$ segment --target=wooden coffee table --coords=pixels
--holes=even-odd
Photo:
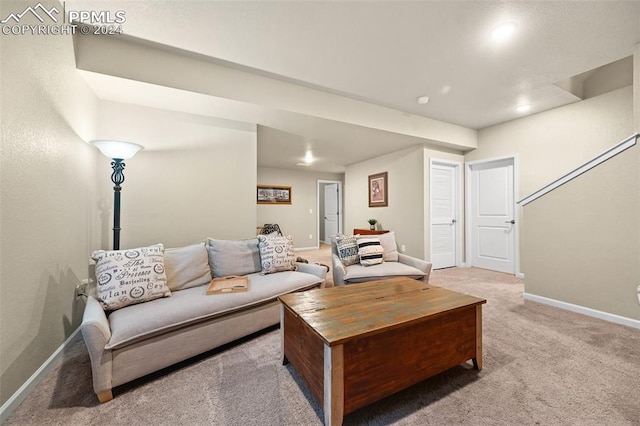
[[[281,296],[281,332],[283,363],[291,362],[314,397],[323,406],[326,425],[341,424],[344,415],[466,361],[471,360],[478,371],[482,369],[482,306],[486,300],[437,287],[407,278],[392,279],[289,294]]]

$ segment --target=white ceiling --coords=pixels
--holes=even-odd
[[[127,13],[123,29],[127,35],[198,53],[283,80],[387,107],[402,112],[478,129],[520,117],[514,106],[524,102],[531,104],[529,115],[579,100],[576,96],[557,87],[553,84],[632,54],[634,45],[640,41],[640,1],[505,1],[343,2],[337,1],[307,2],[107,1],[66,1],[67,10],[123,10]],[[513,38],[501,45],[490,39],[491,30],[504,21],[515,21],[517,25]],[[415,99],[423,94],[431,98],[427,105],[419,105]]]

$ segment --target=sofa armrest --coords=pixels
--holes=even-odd
[[[312,274],[317,276],[323,280],[323,286],[325,278],[326,280],[327,268],[321,265],[308,263],[297,262],[297,271]]]
[[[425,273],[425,276],[423,280],[426,283],[428,283],[430,274],[432,267],[432,263],[424,260],[413,257],[400,253],[399,254],[398,262],[411,266]]]
[[[109,323],[106,315],[100,303],[93,297],[88,296],[81,326],[81,331],[91,359],[93,381],[94,391],[99,394],[112,388],[112,356],[110,350],[105,350],[106,345],[110,339],[111,333]]]
[[[343,278],[346,273],[346,269],[337,254],[332,254],[333,278],[333,282],[334,286],[340,286],[345,285],[344,278]]]

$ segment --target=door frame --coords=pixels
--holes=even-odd
[[[463,261],[462,259],[464,235],[463,229],[461,222],[463,218],[462,210],[463,212],[462,181],[462,177],[463,163],[458,161],[446,160],[430,157],[429,162],[429,249],[430,256],[433,256],[433,235],[432,230],[433,198],[432,200],[433,190],[432,167],[434,164],[439,165],[452,166],[455,170],[455,197],[456,207],[455,211],[456,227],[455,250],[456,250],[455,266],[463,266]]]
[[[484,164],[508,160],[511,160],[513,164],[513,181],[514,219],[516,223],[514,227],[514,275],[519,278],[524,278],[524,274],[520,271],[520,210],[521,206],[517,203],[519,191],[519,161],[518,154],[512,154],[503,156],[467,162],[465,162],[465,256],[467,266],[472,267],[472,256],[471,251],[472,243],[471,239],[473,235],[471,228],[472,223],[471,216],[471,209],[472,167]]]
[[[343,209],[343,182],[339,180],[332,180],[318,179],[316,187],[316,235],[316,248],[319,248],[321,241],[319,237],[321,215],[320,208],[320,196],[324,197],[324,191],[320,191],[322,184],[337,184],[339,193],[338,202],[338,232],[339,234],[343,233],[344,218]],[[323,215],[321,220],[324,220]]]

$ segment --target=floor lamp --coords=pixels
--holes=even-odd
[[[95,146],[107,157],[112,159],[111,165],[113,170],[111,176],[111,180],[114,184],[114,215],[113,238],[113,250],[119,250],[120,230],[120,205],[121,185],[124,181],[124,175],[123,171],[125,167],[124,160],[131,158],[140,150],[144,147],[134,143],[112,140],[94,140],[89,143]]]

